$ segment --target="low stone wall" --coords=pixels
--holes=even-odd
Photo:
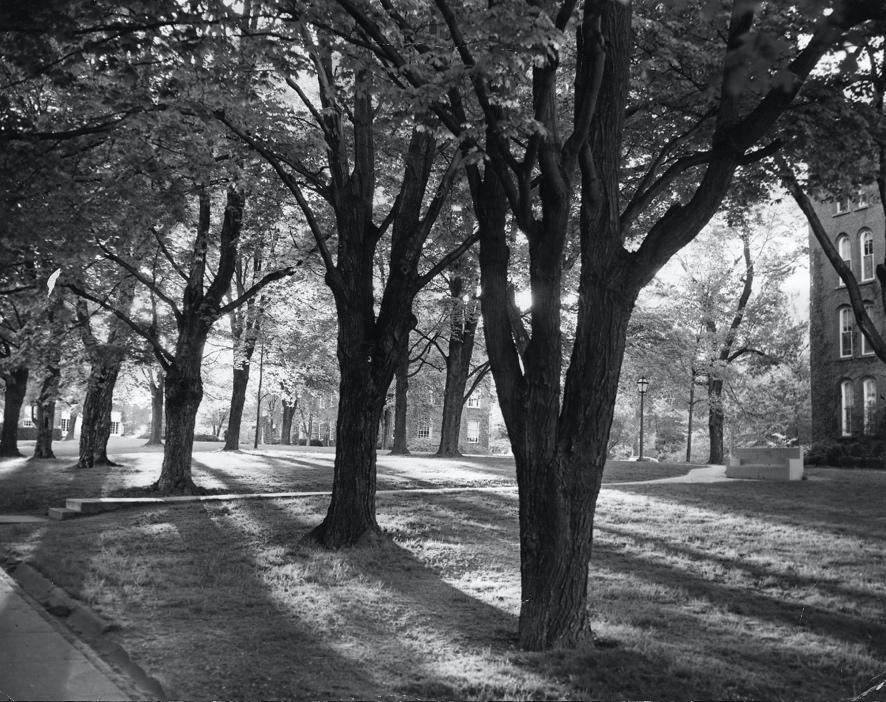
[[[790,481],[803,479],[804,468],[802,447],[783,448],[764,447],[734,448],[726,473],[727,478]]]

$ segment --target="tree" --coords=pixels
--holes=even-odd
[[[448,276],[450,312],[448,344],[446,352],[439,344],[435,344],[445,363],[446,369],[439,445],[436,455],[444,457],[460,456],[459,439],[463,406],[485,376],[489,367],[487,362],[477,365],[472,371],[471,365],[477,328],[480,318],[480,304],[474,293],[476,282],[457,269]]]
[[[399,356],[414,324],[412,302],[417,292],[473,244],[477,237],[470,236],[421,271],[423,249],[459,169],[460,159],[450,153],[448,165],[440,166],[441,147],[435,135],[436,123],[428,116],[404,116],[395,102],[379,91],[370,55],[330,36],[326,8],[318,8],[322,15],[313,26],[296,13],[276,31],[294,33],[304,52],[298,58],[279,61],[279,71],[302,108],[292,118],[310,125],[310,140],[289,135],[282,124],[270,132],[274,141],[257,137],[248,120],[263,124],[260,116],[218,110],[214,115],[267,160],[294,197],[313,235],[326,269],[325,278],[335,300],[338,324],[337,345],[340,380],[332,499],[324,520],[311,534],[311,538],[330,548],[374,539],[380,530],[375,515],[376,442],[387,393]],[[376,251],[383,236],[390,229],[388,276],[376,297],[373,286]],[[394,197],[380,223],[374,217],[382,173],[389,176],[385,181],[385,193]],[[307,71],[316,85],[316,99],[303,87],[307,80],[296,75],[299,68]],[[324,221],[333,226],[336,249],[331,251]],[[382,146],[389,146],[393,157],[385,163]],[[394,176],[396,164],[401,163],[402,175]],[[406,128],[392,130],[393,125],[405,122]]]
[[[845,262],[825,230],[813,200],[826,201],[849,199],[857,195],[860,189],[874,184],[886,220],[886,139],[882,127],[886,106],[886,23],[870,23],[852,36],[843,59],[843,70],[838,74],[819,77],[813,84],[810,98],[785,127],[784,132],[791,149],[776,158],[770,172],[777,177],[804,214],[811,230],[829,262],[846,286],[856,323],[879,359],[886,363],[886,342],[867,311],[864,298],[854,273]],[[874,269],[881,297],[886,302],[886,260]],[[878,235],[886,240],[886,229]]]
[[[90,371],[81,411],[82,417],[78,462],[76,468],[90,468],[96,465],[116,465],[107,457],[107,445],[110,434],[114,388],[126,353],[129,329],[121,320],[111,317],[107,337],[104,342],[99,342],[92,329],[91,317],[84,298],[76,303],[76,314],[82,340],[90,365]],[[130,283],[116,302],[123,314],[128,316],[134,295],[134,286]]]
[[[223,451],[239,450],[242,417],[249,377],[251,359],[254,352],[261,326],[263,314],[263,303],[252,297],[243,308],[232,311],[230,315],[231,333],[234,343],[234,352],[233,376],[228,421]],[[262,260],[260,248],[251,256],[251,262],[247,264],[242,255],[238,258],[234,279],[237,295],[243,295],[249,283],[261,276]]]
[[[34,459],[55,459],[52,446],[55,423],[55,408],[60,390],[62,352],[66,330],[67,315],[61,292],[53,287],[48,293],[52,299],[46,307],[44,329],[46,334],[42,354],[43,362],[40,370],[39,387],[36,399],[36,421],[37,433],[34,454]]]
[[[827,14],[805,24],[809,43],[773,50],[772,22],[782,16],[773,8],[735,2],[724,15],[712,6],[637,7],[614,2],[498,3],[490,8],[435,0],[436,15],[447,30],[426,43],[395,42],[394,37],[413,37],[417,29],[389,3],[380,7],[356,0],[338,0],[370,40],[377,55],[391,67],[391,78],[433,93],[432,109],[461,140],[465,151],[480,150],[485,161],[466,166],[480,232],[481,300],[487,346],[500,403],[514,452],[520,497],[521,581],[520,645],[531,650],[573,644],[588,636],[587,593],[594,510],[601,480],[628,323],[637,295],[667,260],[695,237],[720,206],[739,167],[771,153],[776,147],[765,142],[777,119],[790,105],[818,60],[856,24],[886,13],[881,3],[840,1]],[[687,73],[696,90],[685,112],[666,106],[654,81],[631,80],[632,22],[648,19],[663,30],[653,60],[662,72],[671,65],[672,47],[691,47],[701,80]],[[521,358],[507,313],[509,256],[506,232],[509,211],[528,240],[532,308],[528,343]],[[580,271],[576,333],[565,381],[561,384],[561,305],[564,252],[574,200],[579,202]],[[645,118],[646,146],[634,165],[643,175],[624,183],[624,141],[635,118]],[[651,123],[643,104],[658,107],[665,118]],[[447,57],[457,55],[460,84],[447,80],[457,69]],[[803,25],[802,16],[789,11],[791,21]],[[437,59],[438,73],[426,70]],[[685,42],[687,24],[695,30]]]

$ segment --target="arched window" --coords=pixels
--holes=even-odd
[[[836,244],[837,250],[839,255],[846,265],[852,270],[851,244],[849,236],[845,234],[841,234],[837,237]],[[843,286],[844,284],[842,280],[838,276],[838,286]]]
[[[854,400],[852,382],[848,380],[844,380],[841,384],[841,432],[843,436],[852,436],[852,410]]]
[[[859,333],[861,337],[861,351],[862,355],[872,355],[875,351],[865,335],[859,329]],[[865,302],[864,307],[869,317],[873,320],[873,304],[869,302]]]
[[[874,262],[874,240],[872,232],[868,230],[864,230],[860,233],[861,267],[861,278],[862,282],[873,280],[875,267]]]
[[[846,358],[853,356],[853,346],[854,326],[851,308],[847,307],[841,307],[838,311],[839,339],[840,357]]]
[[[866,378],[863,382],[864,433],[867,435],[872,435],[876,433],[877,397],[876,381],[872,378]]]

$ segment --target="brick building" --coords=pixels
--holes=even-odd
[[[435,384],[416,384],[410,387],[407,409],[407,443],[411,451],[430,452],[436,451],[440,441],[443,395],[441,387]],[[292,443],[306,443],[308,435],[312,445],[335,446],[335,433],[338,405],[337,398],[333,392],[312,397],[300,398],[299,409],[293,421],[292,434]],[[462,410],[459,446],[462,453],[485,453],[489,451],[491,397],[488,383],[482,383],[467,400]],[[389,448],[393,440],[394,395],[391,391],[380,430],[379,440],[381,448]],[[274,426],[279,427],[280,418],[275,418]],[[272,430],[268,436],[275,436]]]
[[[886,390],[886,365],[879,360],[856,325],[846,288],[810,232],[810,340],[813,438],[817,443],[841,439],[886,436],[884,417]],[[817,210],[822,223],[834,242],[842,258],[849,264],[859,283],[863,298],[872,318],[882,331],[886,331],[886,318],[875,274],[876,263],[884,260],[884,215],[875,190],[871,189],[853,200],[818,204]]]

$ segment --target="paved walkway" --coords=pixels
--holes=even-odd
[[[631,485],[659,484],[676,483],[707,483],[731,481],[735,479],[726,477],[726,465],[707,465],[707,466],[691,469],[687,474],[678,476],[641,481],[617,482],[613,483],[603,484],[602,489]]]
[[[85,645],[77,640],[35,606],[17,584],[0,568],[0,702],[23,700],[133,700],[133,691],[126,693],[115,680],[118,676]]]

